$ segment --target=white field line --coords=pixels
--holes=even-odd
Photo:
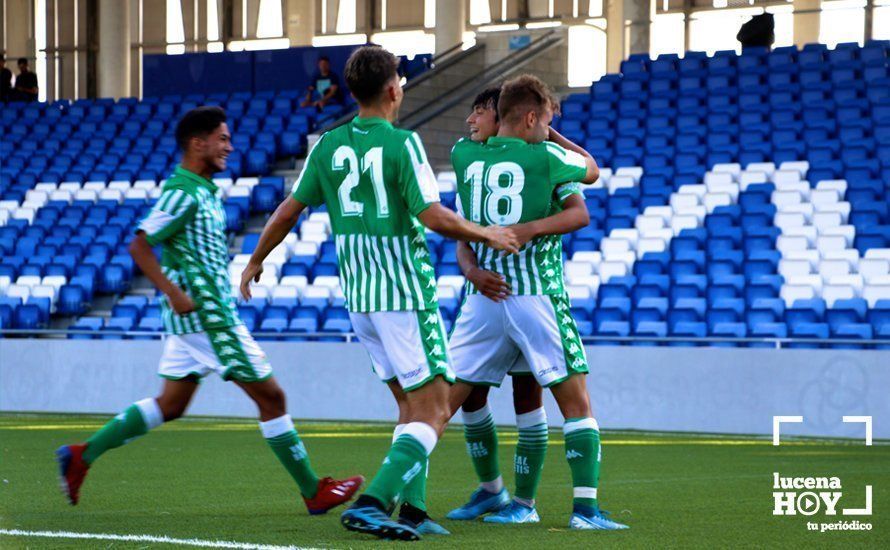
[[[211,548],[271,550],[311,550],[294,546],[283,546],[229,541],[205,540],[192,538],[188,539],[181,539],[164,536],[142,535],[123,535],[104,533],[85,533],[65,531],[31,531],[15,529],[0,529],[0,535],[62,539],[75,539],[104,540],[128,542],[142,542]]]

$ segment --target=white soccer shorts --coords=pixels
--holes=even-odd
[[[573,374],[588,372],[587,360],[576,324],[571,315],[568,297],[564,295],[528,295],[512,296],[501,302],[495,302],[480,294],[469,294],[462,305],[451,335],[449,347],[457,380],[476,385],[499,386],[507,373],[522,364],[519,358],[523,358],[541,386],[548,387],[563,381]]]
[[[243,324],[231,327],[202,332],[168,336],[160,362],[158,374],[166,379],[179,380],[192,376],[201,378],[215,371],[225,380],[235,380],[243,382],[256,382],[265,380],[272,376],[271,366],[265,354]]]
[[[391,311],[364,313],[349,313],[352,324],[358,338],[368,351],[374,372],[386,383],[397,380],[404,391],[413,391],[440,375],[450,382],[454,380],[449,358],[446,333],[440,313],[437,309],[418,311]]]

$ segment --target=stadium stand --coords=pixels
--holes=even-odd
[[[878,41],[864,45],[842,44],[830,51],[823,45],[725,52],[628,58],[620,74],[603,76],[587,93],[570,95],[563,103],[557,129],[592,152],[603,168],[600,181],[584,190],[592,224],[564,239],[568,290],[583,335],[597,337],[592,343],[613,344],[628,337],[634,345],[652,345],[650,338],[674,337],[668,345],[775,346],[768,340],[790,338],[792,347],[821,347],[820,339],[838,339],[837,347],[861,347],[857,340],[890,339],[890,42]],[[229,158],[230,172],[219,176],[231,232],[239,233],[247,216],[271,211],[281,198],[282,179],[267,175],[275,157],[304,154],[306,134],[337,114],[296,109],[296,93],[255,93],[119,101],[101,100],[2,108],[0,130],[12,137],[0,146],[5,163],[0,193],[0,326],[30,329],[46,326],[51,315],[82,316],[94,293],[124,294],[135,270],[126,252],[128,233],[159,191],[162,177],[175,165],[175,147],[170,134],[179,114],[203,102],[223,104],[232,118],[237,152]],[[306,217],[270,257],[253,299],[238,307],[247,326],[274,339],[304,339],[321,330],[329,340],[352,331],[337,277],[338,267],[327,214],[318,209]],[[125,330],[160,331],[157,299],[127,295],[116,302],[110,319],[81,316],[72,327],[85,332],[71,337],[119,338]],[[456,316],[464,281],[456,262],[455,244],[430,233],[443,313],[449,324]],[[248,233],[229,267],[235,284],[258,236]],[[438,177],[444,204],[454,207],[455,174],[444,170]]]

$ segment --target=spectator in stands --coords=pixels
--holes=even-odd
[[[29,101],[27,102],[37,101],[38,97],[38,82],[36,74],[29,70],[29,64],[27,58],[19,58],[18,63],[19,73],[15,81],[15,99],[21,101]]]
[[[338,104],[342,102],[342,91],[339,76],[331,70],[330,62],[329,58],[323,56],[318,59],[318,69],[313,78],[301,107],[314,106],[319,109],[324,107],[329,104]]]
[[[749,21],[742,25],[737,35],[737,40],[741,43],[743,51],[748,48],[755,47],[762,47],[771,48],[775,39],[775,23],[773,14],[769,13],[764,13],[752,17]]]
[[[6,66],[6,61],[5,56],[0,55],[0,102],[6,102],[10,99],[10,95],[12,90],[12,72]]]

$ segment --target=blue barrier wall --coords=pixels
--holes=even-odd
[[[333,46],[329,47],[306,47],[249,52],[194,53],[179,55],[144,55],[143,60],[143,93],[145,97],[178,94],[199,94],[270,91],[305,89],[316,70],[318,58],[326,55],[330,60],[333,71],[342,77],[346,61],[356,46]]]
[[[844,424],[844,415],[873,415],[874,438],[890,438],[890,400],[886,399],[890,381],[890,351],[741,349],[737,348],[659,348],[598,346],[586,348],[592,372],[587,378],[595,415],[603,428],[756,434],[771,434],[773,415],[803,415],[805,423],[783,425],[782,434],[864,437],[862,424]],[[155,375],[163,344],[156,341],[0,339],[0,411],[32,411],[116,413],[136,400],[156,394],[161,380]],[[372,373],[368,356],[361,344],[261,342],[287,395],[290,413],[297,418],[394,421],[397,412],[389,391]],[[255,407],[237,387],[210,375],[189,410],[193,414],[256,417]],[[501,389],[492,390],[490,400],[496,423],[514,424],[509,376]],[[560,426],[563,420],[550,394],[545,395],[549,424]]]

